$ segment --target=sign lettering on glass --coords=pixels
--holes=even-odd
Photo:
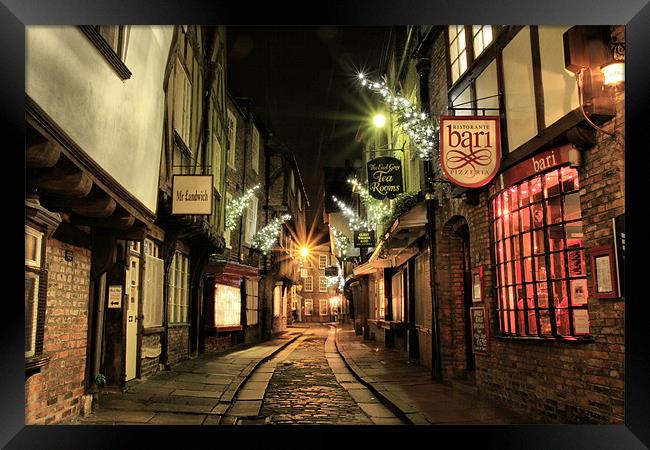
[[[440,116],[440,161],[443,172],[451,182],[461,187],[474,188],[483,186],[491,181],[499,169],[501,157],[500,140],[500,118],[496,116]]]
[[[392,157],[380,157],[372,160],[367,163],[368,175],[368,189],[371,196],[377,199],[393,199],[399,194],[403,192],[402,173],[402,164],[399,159]]]
[[[172,215],[212,215],[212,203],[213,175],[174,175],[172,181]]]

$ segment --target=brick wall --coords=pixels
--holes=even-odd
[[[225,350],[229,348],[234,345],[233,338],[231,334],[224,336],[205,336],[205,351],[208,352],[220,351]]]
[[[161,350],[161,335],[157,333],[156,334],[144,335],[143,334],[141,346],[141,378],[148,377],[156,373],[160,370],[160,355],[158,352],[158,356],[151,356],[153,355]]]
[[[168,361],[169,365],[173,365],[180,361],[188,358],[189,354],[188,341],[189,343],[189,325],[171,325],[168,329]]]
[[[27,380],[25,384],[26,403],[25,418],[26,424],[42,424],[55,423],[79,414],[81,407],[81,397],[84,393],[84,383],[87,341],[89,290],[90,250],[66,244],[53,239],[48,239],[46,250],[46,267],[48,271],[47,305],[45,321],[43,353],[51,357],[49,364]],[[64,254],[67,249],[73,251],[73,261],[65,261]]]

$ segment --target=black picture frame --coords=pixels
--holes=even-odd
[[[1,89],[3,123],[7,126],[5,147],[16,150],[24,147],[24,25],[36,24],[147,23],[233,23],[270,24],[339,23],[349,25],[375,25],[441,23],[534,23],[627,24],[626,92],[631,95],[626,96],[626,200],[631,217],[626,232],[630,244],[626,256],[628,297],[640,292],[634,276],[639,271],[641,255],[647,254],[647,240],[641,238],[643,189],[646,165],[642,163],[642,120],[647,113],[649,76],[647,72],[646,50],[650,45],[650,7],[645,0],[636,0],[620,3],[602,0],[504,2],[487,6],[483,1],[471,0],[456,3],[416,0],[401,4],[380,0],[316,5],[314,9],[267,2],[254,7],[247,3],[228,3],[219,1],[158,2],[150,1],[133,2],[117,1],[88,3],[80,0],[25,1],[19,0],[3,0],[0,10],[0,37],[5,55]],[[626,305],[626,386],[625,425],[535,425],[472,427],[445,426],[412,428],[409,439],[414,442],[424,437],[431,443],[448,438],[456,444],[475,442],[486,448],[575,449],[643,448],[650,445],[650,412],[647,371],[649,357],[641,321],[647,314],[647,302],[633,301]],[[24,426],[24,358],[22,346],[24,327],[20,302],[8,302],[5,315],[19,319],[8,321],[2,328],[3,371],[0,443],[4,448],[132,448],[135,442],[152,447],[177,442],[177,448],[201,438],[214,442],[232,442],[231,438],[240,439],[241,430],[225,427],[216,432],[209,427],[108,427]],[[397,432],[382,427],[365,430],[351,426],[333,435],[329,429],[319,431],[331,439],[349,441],[350,436],[361,443],[382,442],[389,432],[399,439]],[[17,194],[11,194],[10,209],[17,222],[25,205]],[[251,438],[257,440],[264,434],[284,433],[284,429],[260,427],[252,430]],[[315,436],[313,427],[291,430],[292,438],[300,439]],[[20,152],[12,151],[7,167],[12,167],[16,157],[18,167],[22,167]],[[14,170],[19,185],[24,179],[19,170]],[[10,263],[7,273],[10,279],[14,269]],[[23,251],[18,244],[16,252]]]

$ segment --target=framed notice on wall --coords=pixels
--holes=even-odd
[[[593,292],[590,294],[595,298],[618,298],[618,293],[616,271],[616,262],[614,254],[614,250],[612,246],[602,246],[594,248],[590,252],[592,274],[592,280]]]
[[[479,302],[483,301],[483,266],[478,267],[472,270],[472,302]]]
[[[470,316],[472,339],[472,351],[476,354],[489,354],[489,332],[487,312],[483,306],[478,307],[470,307]]]

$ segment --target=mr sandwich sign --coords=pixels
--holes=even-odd
[[[212,215],[212,196],[213,175],[174,175],[172,181],[172,215]]]
[[[498,116],[440,116],[440,161],[443,172],[448,180],[461,187],[476,188],[483,186],[490,182],[498,172],[501,158],[500,139],[500,120]]]

